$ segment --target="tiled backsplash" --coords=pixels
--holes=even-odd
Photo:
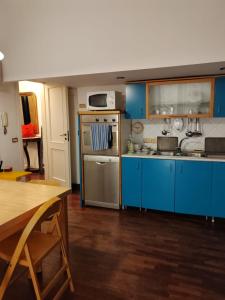
[[[194,150],[204,150],[204,137],[225,137],[225,118],[212,118],[210,119],[200,119],[200,126],[202,133],[202,137],[192,137],[187,140],[185,140],[182,146],[183,150],[189,151]],[[144,130],[142,134],[138,134],[132,133],[133,138],[135,143],[144,143],[144,139],[149,138],[153,138],[154,140],[158,136],[163,136],[162,131],[164,128],[164,123],[162,119],[154,120],[132,120],[133,123],[137,121],[142,122],[144,126]],[[173,128],[170,133],[166,136],[178,136],[179,140],[186,136],[187,123],[187,119],[183,119],[184,123],[183,131],[179,132]],[[155,150],[156,150],[156,143],[145,143]]]

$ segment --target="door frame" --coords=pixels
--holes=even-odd
[[[45,83],[47,84],[43,84],[44,92],[43,100],[42,105],[42,117],[43,115],[42,121],[43,131],[42,129],[43,136],[43,154],[45,158],[45,179],[50,179],[49,176],[50,176],[49,171],[49,158],[48,145],[48,141],[47,114],[47,103],[46,101],[47,97],[47,93],[48,87],[55,88],[53,87],[58,87],[65,88],[66,92],[65,95],[66,101],[67,119],[67,123],[69,130],[69,138],[68,145],[69,143],[68,152],[68,168],[69,168],[68,172],[69,176],[68,180],[69,186],[72,186],[72,176],[71,165],[72,161],[71,152],[71,133],[70,124],[69,103],[69,92],[68,87],[64,85],[54,84],[48,83],[50,84]]]

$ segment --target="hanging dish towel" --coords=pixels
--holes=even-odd
[[[107,124],[91,124],[91,128],[92,146],[91,144],[92,148],[93,151],[97,151],[106,150],[112,147],[112,126],[111,126]]]

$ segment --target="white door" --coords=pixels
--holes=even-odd
[[[45,111],[46,133],[46,139],[44,139],[44,143],[46,143],[46,158],[45,162],[46,168],[46,178],[50,179],[54,179],[60,182],[60,185],[71,186],[71,170],[70,147],[69,124],[68,99],[68,92],[66,87],[60,86],[53,86],[45,85]]]

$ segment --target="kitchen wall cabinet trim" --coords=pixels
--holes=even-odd
[[[187,79],[174,80],[158,81],[148,81],[146,84],[146,110],[147,118],[176,118],[181,117],[202,118],[206,118],[211,117],[213,116],[214,104],[214,87],[215,79],[210,77],[210,78]],[[152,106],[151,104],[153,103],[150,98],[151,88],[158,86],[161,87],[159,86],[167,85],[168,87],[171,85],[176,85],[179,89],[179,85],[183,85],[184,88],[186,83],[187,84],[197,84],[197,83],[201,84],[208,83],[210,84],[209,101],[208,108],[208,112],[206,113],[194,113],[190,114],[186,113],[167,113],[169,112],[162,114],[160,111],[157,115],[155,112],[155,114],[151,112]],[[187,105],[190,105],[189,101]],[[176,103],[179,104],[181,103]]]

